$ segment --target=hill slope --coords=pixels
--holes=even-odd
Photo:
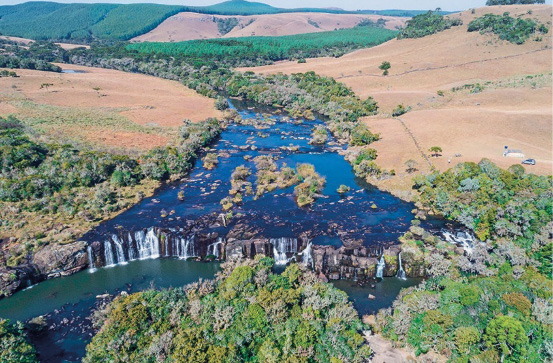
[[[479,8],[473,14],[466,12],[459,14],[465,24],[434,35],[417,39],[394,40],[373,48],[356,51],[338,59],[330,58],[309,59],[306,64],[283,62],[277,65],[246,69],[261,73],[292,73],[310,71],[333,77],[349,86],[362,97],[373,96],[381,107],[381,118],[370,118],[366,120],[373,130],[382,133],[383,139],[373,145],[379,152],[379,163],[384,167],[405,175],[405,160],[414,159],[418,162],[418,169],[429,170],[429,165],[423,156],[431,146],[441,146],[444,150],[442,158],[429,158],[432,165],[444,170],[458,162],[477,161],[486,156],[503,167],[522,162],[520,159],[502,157],[504,145],[522,150],[526,156],[537,159],[537,166],[528,166],[526,170],[542,174],[550,174],[553,160],[551,134],[552,104],[551,74],[552,66],[551,31],[540,41],[528,40],[523,46],[502,41],[495,35],[467,32],[468,22],[487,13],[503,14],[507,10],[515,17],[536,18],[550,27],[552,8],[547,5],[523,5]],[[397,105],[402,103],[414,109],[401,117],[402,122],[387,117]],[[378,68],[383,61],[391,61],[390,75],[386,78]],[[483,90],[471,88],[464,90],[464,84],[481,84]],[[445,92],[443,97],[436,93],[440,90]],[[453,92],[455,86],[463,89]],[[459,153],[463,157],[453,157]]]
[[[371,21],[375,24],[380,18],[385,21],[385,28],[394,30],[405,25],[406,18],[382,16],[376,15],[350,14],[300,13],[294,13],[246,16],[220,16],[187,12],[182,12],[168,18],[152,31],[134,38],[133,41],[182,41],[198,39],[207,39],[224,37],[263,36],[278,36],[330,31],[336,29],[351,28],[364,21]],[[222,22],[229,22],[234,21],[235,26],[227,33],[222,34],[218,24]]]

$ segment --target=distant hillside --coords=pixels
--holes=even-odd
[[[209,6],[174,6],[155,4],[83,4],[76,3],[70,4],[38,1],[8,6],[0,6],[0,34],[40,40],[52,39],[59,40],[88,41],[94,39],[108,39],[127,40],[146,33],[153,29],[169,17],[181,12],[189,12],[218,15],[256,15],[299,12],[337,14],[369,14],[399,16],[406,17],[416,15],[417,11],[394,10],[378,11],[346,11],[339,9],[327,9],[307,8],[285,9],[273,7],[264,3],[233,0]]]
[[[115,39],[126,40],[149,31],[154,28],[167,18],[183,10],[183,7],[151,4],[134,4],[128,5],[106,4],[64,4],[49,2],[30,2],[11,6],[0,6],[0,34],[40,40],[48,39],[65,40],[85,40],[93,38]]]

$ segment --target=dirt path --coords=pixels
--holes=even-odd
[[[374,353],[375,353],[373,359],[370,361],[373,363],[396,363],[413,362],[417,362],[413,355],[412,355],[406,350],[399,348],[393,348],[391,342],[385,339],[379,335],[370,335],[366,334],[365,337]]]

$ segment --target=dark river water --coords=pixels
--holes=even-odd
[[[41,355],[41,361],[50,362],[80,361],[92,334],[88,317],[98,302],[97,295],[139,291],[152,287],[163,288],[181,286],[199,279],[213,277],[220,266],[216,263],[186,262],[187,257],[201,255],[199,246],[195,246],[194,237],[187,236],[181,227],[184,222],[212,215],[214,222],[221,211],[220,200],[227,196],[230,188],[230,176],[236,167],[242,165],[252,168],[252,175],[249,179],[255,187],[255,164],[250,160],[259,155],[271,155],[279,167],[286,165],[294,167],[299,163],[313,163],[317,172],[326,178],[326,185],[320,199],[309,208],[298,208],[293,198],[293,187],[268,193],[256,200],[251,196],[244,197],[244,203],[233,211],[243,216],[234,219],[226,226],[210,224],[202,232],[224,236],[241,222],[255,227],[258,236],[268,238],[295,238],[308,231],[313,238],[313,243],[340,247],[343,242],[358,241],[366,246],[384,246],[397,242],[397,238],[409,228],[412,218],[412,206],[355,178],[351,167],[337,151],[342,147],[330,140],[326,147],[309,145],[312,130],[321,120],[292,122],[284,115],[271,115],[274,125],[263,129],[242,125],[229,125],[211,150],[220,154],[218,166],[213,170],[205,170],[200,159],[188,178],[180,183],[162,187],[153,198],[147,198],[131,209],[86,235],[83,240],[99,245],[94,261],[113,266],[100,268],[93,272],[86,271],[67,277],[45,281],[0,301],[0,317],[24,321],[36,316],[47,314],[47,320],[54,328],[31,336]],[[347,292],[361,314],[376,312],[380,308],[389,306],[401,288],[417,284],[421,279],[385,278],[374,287],[358,287],[351,282],[339,281],[334,284]],[[146,230],[160,227],[187,241],[184,250],[166,247],[165,253],[159,247],[160,241]],[[260,111],[235,102],[237,108],[244,119],[260,117]],[[345,197],[338,195],[337,190],[342,183],[352,189]],[[178,199],[179,190],[184,192],[184,202]],[[162,218],[162,209],[171,214]],[[368,294],[377,298],[369,301]]]

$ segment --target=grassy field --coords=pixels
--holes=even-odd
[[[169,81],[147,76],[95,68],[63,65],[64,68],[80,71],[86,73],[58,73],[27,70],[17,70],[18,78],[5,78],[0,85],[0,116],[15,114],[48,141],[63,142],[120,152],[138,152],[165,145],[175,137],[178,128],[184,119],[190,119],[197,122],[210,117],[218,117],[222,114],[214,108],[214,100],[199,95],[176,82]]]

